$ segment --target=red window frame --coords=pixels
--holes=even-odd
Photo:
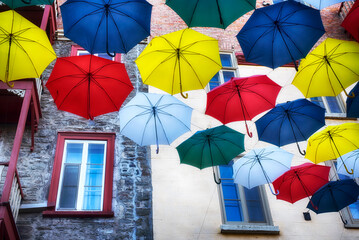
[[[85,49],[78,45],[72,45],[71,48],[71,56],[77,56],[77,52],[80,50],[81,51],[86,51]],[[114,61],[118,62],[122,62],[122,55],[119,53],[115,55]]]
[[[80,132],[58,132],[58,136],[54,161],[53,169],[48,199],[48,210],[44,211],[43,214],[44,217],[113,217],[114,215],[112,208],[112,199],[113,177],[114,154],[115,146],[115,133],[102,133]],[[103,211],[56,211],[56,202],[58,193],[61,170],[62,163],[63,159],[63,153],[65,144],[65,140],[88,140],[107,141],[106,157],[105,178],[104,188],[103,205]]]

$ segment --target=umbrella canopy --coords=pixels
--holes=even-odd
[[[350,91],[349,96],[356,96],[353,98],[347,98],[346,103],[347,117],[359,118],[359,83],[357,83],[354,88]]]
[[[285,145],[296,142],[299,151],[302,155],[306,154],[301,152],[299,147],[298,142],[307,140],[310,136],[320,128],[325,125],[325,109],[305,99],[299,99],[285,103],[277,104],[275,108],[272,109],[267,113],[255,122],[258,134],[259,140],[271,143],[279,147]]]
[[[233,78],[229,81],[211,90],[207,95],[207,105],[205,113],[219,120],[224,124],[235,121],[250,120],[254,118],[257,115],[265,111],[274,107],[276,99],[281,87],[266,76],[264,75],[259,75],[257,76],[239,78]],[[248,127],[246,122],[247,133],[251,137],[253,133],[249,133]]]
[[[166,95],[150,93],[137,93],[135,97],[130,100],[119,112],[121,133],[141,146],[157,144],[157,154],[159,150],[159,144],[164,144],[168,145],[181,135],[190,130],[190,125],[192,112],[192,108],[191,108],[171,95]]]
[[[268,185],[285,172],[289,170],[291,165],[293,154],[290,153],[278,147],[272,146],[270,147],[257,149],[253,149],[244,156],[236,161],[233,165],[233,174],[234,182],[244,186],[249,189],[263,184],[268,183]],[[270,190],[274,193],[270,186]],[[275,195],[276,195],[280,192],[278,192]]]
[[[344,0],[305,0],[303,1],[311,5],[311,7],[313,7],[317,9],[321,10],[332,5],[342,2],[346,1]]]
[[[23,7],[37,5],[51,5],[53,4],[53,0],[2,0],[2,2],[6,4],[8,6],[13,9],[20,7]]]
[[[355,1],[355,2],[348,13],[345,18],[341,24],[341,26],[345,28],[347,32],[349,32],[359,43],[359,1]]]
[[[338,174],[342,174],[351,178],[358,178],[359,176],[359,149],[356,149],[356,150],[349,152],[341,156],[341,159],[344,161],[338,161],[337,164],[337,172]],[[353,174],[348,174],[343,165],[344,162],[348,169],[353,169]]]
[[[15,80],[27,78],[38,78],[46,68],[56,57],[56,55],[45,32],[29,21],[14,11],[10,10],[5,12],[0,13],[0,80],[6,83],[10,86],[9,82]]]
[[[234,158],[244,151],[245,151],[244,144],[244,135],[226,126],[221,126],[201,131],[197,131],[194,135],[182,143],[176,148],[180,157],[181,163],[191,165],[201,169],[212,166],[222,165],[226,165]],[[215,182],[220,183],[216,179],[214,171],[213,171]]]
[[[49,90],[59,110],[70,112],[91,120],[96,116],[111,112],[118,111],[126,98],[133,89],[132,84],[127,74],[124,64],[116,62],[106,59],[91,55],[85,55],[81,56],[58,58],[46,86]]]
[[[79,0],[67,0],[61,7],[61,11],[63,22],[65,36],[69,38],[91,53],[103,53],[107,52],[110,56],[114,56],[114,53],[126,53],[141,41],[150,35],[150,26],[152,5],[144,0]]]
[[[308,198],[316,192],[320,188],[328,182],[330,167],[326,166],[318,165],[310,163],[305,163],[298,166],[294,166],[288,171],[279,177],[273,182],[273,188],[280,193],[276,196],[278,200],[279,199],[292,203],[294,203],[303,198],[308,197]]]
[[[243,51],[246,61],[273,68],[281,66],[290,62],[294,62],[299,59],[304,58],[316,42],[325,32],[321,19],[319,11],[294,1],[285,1],[266,7],[256,9],[249,19],[237,35],[237,38]]]
[[[349,152],[355,150],[359,148],[359,123],[344,123],[344,124],[333,126],[328,126],[323,130],[312,135],[308,140],[307,150],[305,157],[315,163],[319,163],[324,161],[336,159]],[[345,164],[344,165],[345,169],[347,170],[349,174],[353,174],[353,168],[350,173]]]
[[[322,213],[331,212],[337,212],[349,205],[357,201],[359,193],[359,186],[351,179],[346,179],[348,180],[332,181],[325,185],[316,192],[313,195],[311,199],[315,207],[308,203],[307,208],[312,210],[318,214]]]
[[[185,29],[154,38],[135,61],[139,69],[143,83],[153,86],[173,95],[180,92],[185,99],[188,95],[184,97],[183,92],[198,89],[203,89],[211,79],[222,67],[220,59],[218,44],[217,40],[195,31],[191,29]]]
[[[215,27],[224,29],[237,19],[243,15],[251,10],[255,9],[256,1],[254,0],[184,0],[166,0],[166,4],[174,10],[186,23],[190,27]]]
[[[352,41],[348,41],[328,38],[324,41],[303,59],[300,64],[299,69],[294,78],[292,84],[296,86],[303,94],[306,98],[324,96],[335,96],[344,90],[347,96],[348,95],[344,89],[348,87],[352,84],[359,80],[359,65],[357,64],[359,61],[359,43]]]

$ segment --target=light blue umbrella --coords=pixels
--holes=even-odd
[[[150,93],[139,93],[122,108],[119,113],[121,134],[122,134],[131,139],[139,145],[144,146],[155,144],[157,145],[157,154],[159,150],[159,144],[169,145],[177,138],[186,132],[190,130],[191,117],[192,113],[192,108],[170,95],[166,95]]]
[[[311,5],[313,7],[317,9],[321,10],[329,6],[342,2],[346,1],[344,0],[294,0],[303,4],[305,4],[306,3]],[[273,3],[277,3],[282,2],[287,0],[274,0]],[[292,0],[288,0],[290,1]]]
[[[274,193],[269,184],[284,173],[290,169],[293,156],[294,155],[280,148],[275,146],[263,148],[257,149],[253,149],[244,156],[236,161],[233,165],[233,176],[234,182],[239,184],[249,189],[264,184],[268,183],[268,184],[273,195],[278,195],[280,192]]]
[[[337,170],[338,174],[341,174],[347,176],[351,178],[358,178],[359,176],[359,149],[356,149],[356,150],[349,152],[341,156],[342,161],[337,161]],[[348,169],[353,169],[353,174],[349,174],[345,169],[344,165],[342,164],[345,164],[346,165]]]

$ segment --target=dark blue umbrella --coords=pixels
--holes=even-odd
[[[295,61],[305,57],[317,41],[325,32],[319,11],[294,1],[286,1],[265,7],[256,9],[239,33],[238,32],[237,38],[243,51],[246,61],[255,63],[272,68],[278,67],[293,61],[297,69]]]
[[[126,53],[141,41],[150,35],[150,24],[152,5],[144,0],[67,0],[61,7],[61,11],[63,20],[65,36],[78,44],[91,53],[103,53],[107,52],[110,56],[114,56],[114,53]]]
[[[315,207],[313,207],[311,203],[308,203],[307,208],[312,210],[318,214],[322,213],[331,212],[337,212],[349,205],[357,201],[359,194],[359,187],[353,179],[346,179],[348,180],[332,181],[322,187],[316,192],[312,196],[311,200]]]
[[[305,153],[301,152],[299,147],[298,142],[307,140],[310,136],[320,128],[325,125],[325,109],[305,99],[301,99],[293,101],[285,103],[277,104],[276,107],[271,110],[255,122],[257,129],[259,140],[271,143],[279,147],[285,145],[296,142],[299,152],[304,155]]]
[[[346,101],[347,111],[347,117],[359,118],[359,83],[357,83],[354,88],[350,91],[349,96],[351,96],[354,94],[355,97],[353,98],[348,97]]]

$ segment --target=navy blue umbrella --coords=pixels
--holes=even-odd
[[[65,36],[72,40],[91,53],[107,53],[111,56],[114,56],[114,53],[126,53],[141,41],[150,35],[150,24],[152,5],[144,0],[67,0],[61,7]]]
[[[329,182],[312,195],[311,200],[314,205],[314,208],[311,203],[308,203],[307,208],[312,210],[318,214],[322,213],[331,212],[337,212],[349,205],[357,201],[359,194],[359,187],[356,182],[352,179],[346,179],[348,180],[333,181]]]
[[[272,109],[267,113],[255,122],[258,134],[259,140],[271,143],[279,147],[285,145],[296,142],[299,152],[304,155],[306,153],[300,150],[298,142],[307,140],[310,136],[320,128],[325,125],[325,109],[305,99],[300,99],[298,100],[292,101],[285,103],[277,104],[275,108]]]
[[[353,98],[348,97],[346,101],[347,111],[347,117],[350,117],[359,118],[359,83],[357,83],[354,88],[350,91],[349,96],[351,96],[354,94],[355,97]]]
[[[246,61],[255,63],[272,68],[278,67],[293,61],[297,69],[295,61],[305,57],[317,41],[325,32],[320,15],[320,11],[309,7],[294,1],[286,1],[265,7],[256,9],[249,19],[238,34],[237,38],[243,51]]]

